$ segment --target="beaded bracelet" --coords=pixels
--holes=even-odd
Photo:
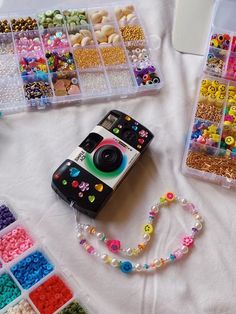
[[[188,253],[189,249],[193,246],[195,237],[202,228],[203,220],[193,204],[185,199],[177,196],[173,192],[169,192],[160,198],[160,202],[152,206],[148,216],[148,221],[143,228],[144,233],[142,242],[138,244],[136,248],[122,248],[120,240],[112,240],[107,238],[105,234],[101,232],[97,232],[95,227],[88,224],[84,224],[78,223],[78,232],[77,237],[81,246],[90,254],[100,258],[103,262],[121,270],[124,273],[129,273],[133,271],[139,272],[155,270],[169,263],[180,259],[184,255]],[[85,233],[96,236],[96,238],[105,244],[112,253],[119,253],[130,256],[136,256],[142,252],[145,248],[150,239],[154,229],[153,223],[157,217],[159,212],[162,207],[167,206],[174,202],[179,202],[185,210],[191,213],[195,221],[195,223],[191,230],[191,235],[185,235],[181,240],[181,247],[179,247],[171,253],[165,258],[155,258],[152,262],[143,264],[133,264],[129,261],[124,261],[114,258],[107,254],[102,254],[96,251],[94,247],[90,245],[86,238]]]

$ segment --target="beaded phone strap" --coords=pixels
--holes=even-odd
[[[105,234],[101,232],[97,232],[95,226],[93,225],[77,223],[78,231],[77,237],[81,246],[90,254],[100,258],[103,262],[121,270],[124,273],[129,273],[133,271],[139,272],[144,271],[149,271],[158,269],[166,264],[179,259],[184,255],[188,253],[189,249],[193,246],[195,237],[202,228],[203,220],[193,204],[185,199],[178,197],[173,192],[169,192],[160,198],[160,202],[152,206],[148,216],[148,222],[143,227],[143,241],[134,248],[123,248],[119,240],[108,239]],[[195,221],[195,223],[191,230],[191,235],[185,235],[181,240],[181,247],[179,247],[165,258],[155,258],[152,262],[143,264],[133,264],[129,261],[124,261],[113,257],[107,254],[101,254],[90,244],[86,238],[86,233],[92,235],[96,236],[96,238],[105,244],[112,253],[120,253],[127,256],[136,256],[144,250],[151,237],[154,230],[153,224],[159,213],[162,208],[174,202],[179,202],[185,210],[191,213]]]

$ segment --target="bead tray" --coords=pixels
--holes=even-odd
[[[209,38],[203,70],[204,74],[201,76],[200,83],[197,89],[197,94],[192,121],[186,146],[182,169],[185,174],[189,175],[220,184],[226,187],[236,187],[236,66],[236,23],[231,24],[229,17],[236,9],[236,5],[230,0],[223,1],[219,0],[216,4],[214,20]]]
[[[28,309],[27,314],[51,314],[56,313],[61,314],[66,313],[66,309],[72,306],[72,302],[77,302],[80,306],[81,314],[88,313],[78,299],[76,292],[78,289],[76,284],[71,282],[60,268],[58,264],[46,248],[42,246],[26,225],[10,207],[6,202],[0,201],[0,215],[1,223],[10,224],[4,227],[0,232],[0,252],[2,257],[4,243],[8,250],[8,255],[13,259],[9,260],[0,258],[0,314],[21,313],[19,308],[17,312],[15,306],[23,306],[21,302],[27,302],[31,310]],[[22,235],[18,236],[18,240],[23,242],[18,245],[17,250],[12,247],[13,243],[12,238],[6,236],[13,232],[21,227],[32,240],[32,245],[24,249],[21,245],[26,245],[27,241]],[[44,299],[47,292],[51,291],[50,298],[55,302],[55,307],[50,307],[49,301]],[[11,222],[10,212],[15,217],[15,221]],[[63,297],[59,295],[59,290],[64,289]],[[42,305],[47,305],[47,309],[41,310]],[[4,212],[8,208],[8,218]],[[14,255],[18,249],[22,253]],[[18,235],[15,231],[14,236]],[[36,302],[42,302],[39,304]]]
[[[39,109],[62,104],[77,103],[84,100],[98,99],[125,98],[129,96],[144,95],[159,90],[163,85],[163,78],[152,52],[149,41],[136,8],[132,3],[115,3],[100,7],[80,8],[78,3],[72,8],[59,7],[51,10],[43,10],[37,14],[29,14],[32,19],[28,21],[27,14],[12,14],[0,17],[1,26],[0,31],[0,115],[26,110]],[[83,13],[86,18],[82,25],[70,21],[74,9]],[[95,23],[97,11],[102,12],[105,10],[107,15],[102,17],[101,23]],[[128,14],[124,9],[129,7],[133,10],[130,14],[135,16],[128,23]],[[56,13],[58,19],[58,12],[64,18],[59,22],[55,19]],[[119,16],[120,9],[127,13],[127,16]],[[80,44],[74,40],[81,40],[81,32],[84,36]],[[55,12],[55,16],[49,15]],[[106,36],[102,37],[105,31]],[[49,19],[50,23],[45,21]]]

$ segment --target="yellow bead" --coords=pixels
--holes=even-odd
[[[224,126],[231,126],[232,124],[232,122],[228,121],[224,121]]]
[[[235,142],[234,138],[231,136],[227,136],[225,139],[225,143],[228,145],[233,145]]]
[[[236,93],[236,86],[229,86],[229,91],[235,91]]]
[[[220,135],[218,134],[212,134],[210,137],[212,138],[214,142],[218,143],[220,140]]]
[[[217,131],[217,127],[216,126],[212,124],[212,126],[211,124],[208,128],[209,133],[210,131],[210,134],[215,134]]]
[[[233,113],[231,114],[236,114],[236,106],[231,106],[229,112]]]
[[[151,234],[153,231],[153,226],[150,224],[146,224],[143,229],[144,231],[144,233]]]
[[[208,87],[211,83],[212,82],[206,79],[204,80],[202,80],[201,85],[203,87]]]
[[[215,94],[216,90],[216,88],[215,87],[211,85],[211,86],[208,87],[208,92],[211,94]]]
[[[128,115],[127,117],[126,115],[125,120],[130,121],[131,119]]]
[[[217,48],[219,43],[217,39],[212,39],[211,42],[211,46],[215,46],[213,47]]]
[[[220,85],[218,80],[213,80],[215,81],[212,81],[211,85],[215,87],[216,88],[218,88],[219,84]]]
[[[222,93],[225,93],[226,89],[226,86],[223,84],[222,84],[218,86],[218,90]]]

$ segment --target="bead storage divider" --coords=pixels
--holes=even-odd
[[[114,8],[123,8],[131,4],[130,2],[106,4],[102,7],[87,7],[83,8],[87,17],[87,24],[77,25],[70,26],[67,22],[68,18],[64,16],[63,23],[49,28],[43,28],[40,24],[42,13],[32,14],[25,14],[13,13],[0,18],[0,22],[5,19],[8,21],[11,32],[5,33],[0,33],[0,55],[6,54],[1,44],[7,37],[13,48],[13,53],[8,49],[7,57],[11,58],[14,54],[16,58],[16,64],[18,72],[15,79],[17,84],[21,87],[20,96],[15,102],[14,97],[10,92],[9,100],[4,101],[4,97],[0,97],[0,110],[1,114],[7,114],[19,111],[38,108],[39,109],[66,103],[74,103],[79,101],[102,98],[106,99],[115,98],[124,98],[137,95],[138,93],[147,94],[151,92],[155,92],[163,86],[163,78],[159,68],[151,54],[149,41],[140,17],[134,4],[133,4],[135,19],[135,26],[141,29],[144,35],[142,41],[145,47],[147,56],[145,60],[149,59],[154,68],[155,76],[152,72],[148,72],[141,73],[142,76],[146,75],[146,80],[141,83],[134,65],[128,55],[128,50],[125,48],[131,43],[135,44],[139,46],[140,40],[132,40],[132,32],[130,37],[128,29],[126,36],[128,41],[124,40],[121,34],[123,30],[120,20],[116,16]],[[43,40],[44,34],[56,31],[64,33],[68,46],[61,49],[63,51],[64,49],[71,53],[71,59],[74,60],[75,68],[66,72],[73,72],[74,80],[77,78],[76,86],[71,86],[71,95],[62,95],[63,91],[55,92],[54,84],[60,71],[54,69],[51,73],[49,63],[46,56],[48,49],[52,51],[52,48],[44,45]],[[40,41],[42,55],[46,61],[46,67],[44,66],[43,73],[31,73],[27,75],[20,70],[19,62],[23,56],[32,57],[37,52],[25,54],[17,48],[17,38],[23,34],[31,36],[33,33],[37,33]],[[112,26],[117,36],[113,43],[102,44],[99,42],[100,38],[96,27],[91,18],[91,13],[97,10],[106,10],[110,18],[109,22],[104,21],[101,25]],[[94,48],[98,55],[99,65],[91,66],[80,68],[77,63],[75,54],[80,48],[83,53],[87,49],[91,49]],[[85,42],[89,40],[87,38],[83,43],[84,47],[73,47],[70,36],[77,30],[91,30],[92,42]],[[34,76],[38,82],[37,88],[48,82],[49,93],[45,96],[33,99],[31,98],[31,89]],[[114,70],[121,79],[123,74],[128,76],[125,79],[129,85],[127,88],[120,78],[121,86],[115,81]],[[27,17],[29,16],[38,23],[32,25],[33,30],[22,30],[23,27],[27,29]],[[124,61],[119,63],[119,58],[110,62],[116,50],[123,54]],[[26,19],[19,29],[13,24],[12,20],[22,18]],[[95,82],[97,77],[102,82],[93,90],[88,86],[90,81]],[[58,10],[62,13],[70,9],[63,6],[58,6]],[[71,9],[82,10],[76,3]],[[4,75],[9,81],[11,78],[9,73],[5,73]],[[114,53],[107,57],[106,55],[112,48]],[[58,82],[57,87],[63,88],[63,82]],[[25,99],[25,91],[27,87],[27,94],[29,99]],[[153,84],[153,78],[157,75],[158,79]],[[150,85],[143,85],[148,81]],[[116,41],[119,36],[121,41]],[[57,52],[61,48],[56,48]],[[43,13],[48,10],[42,10]],[[134,28],[134,34],[137,30]],[[128,16],[122,17],[127,19]],[[107,27],[105,31],[109,31]]]
[[[0,283],[1,281],[0,289],[1,299],[3,303],[2,288],[3,288],[2,275],[6,274],[10,277],[12,284],[15,288],[15,290],[19,295],[15,297],[12,301],[8,300],[9,302],[7,305],[0,309],[0,314],[7,313],[12,313],[10,310],[24,301],[25,299],[32,309],[32,312],[37,314],[42,313],[60,313],[74,302],[77,302],[85,311],[80,313],[87,313],[83,304],[79,300],[77,295],[78,287],[74,279],[68,271],[67,269],[62,269],[46,247],[37,241],[36,238],[28,228],[25,220],[21,217],[4,201],[0,201],[0,213],[1,223],[11,223],[0,231],[0,239],[11,231],[16,229],[18,227],[22,227],[33,240],[33,246],[9,262],[5,262],[4,259],[0,258],[1,265],[0,272]],[[55,276],[59,278],[56,282],[62,281],[68,289],[69,296],[53,311],[39,311],[35,304],[36,302],[33,298],[38,288],[44,285],[49,285],[52,280]],[[40,259],[43,264],[36,265],[37,258]],[[2,242],[0,242],[1,250],[0,250],[2,254]],[[37,279],[38,273],[40,276],[38,281]],[[4,212],[7,207],[7,214]],[[45,269],[47,270],[45,276],[44,273]],[[33,254],[34,261],[31,259]],[[30,264],[33,268],[29,269]],[[12,220],[14,216],[15,221]],[[12,213],[13,217],[9,214]],[[28,282],[30,286],[27,286]]]
[[[183,173],[192,176],[208,181],[216,183],[228,188],[232,187],[236,187],[236,74],[236,68],[233,60],[236,59],[236,24],[233,16],[236,6],[234,1],[226,0],[217,0],[215,4],[215,11],[204,60],[203,72],[197,90],[197,94],[190,128],[185,150],[182,166]],[[215,131],[215,135],[206,128],[208,123],[217,125],[219,129],[210,128],[210,131]]]

